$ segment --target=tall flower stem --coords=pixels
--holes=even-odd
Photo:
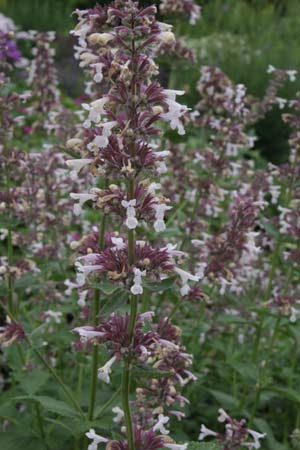
[[[10,197],[10,170],[9,165],[6,168],[6,189],[7,201],[9,206],[8,211],[8,223],[7,228],[8,232],[7,237],[7,258],[9,269],[10,269],[12,265],[13,261],[13,254],[12,235],[11,222],[10,224],[11,217],[10,210],[11,206]],[[9,270],[7,282],[8,294],[8,308],[10,313],[14,314],[13,295],[13,281],[12,276]],[[5,151],[7,148],[5,146]]]
[[[97,373],[98,363],[98,355],[99,353],[97,344],[94,344],[93,348],[92,359],[91,387],[90,392],[90,398],[88,414],[88,419],[93,421],[96,398]],[[100,290],[95,288],[94,297],[93,325],[97,326],[99,318],[100,306]],[[104,247],[105,225],[105,215],[103,214],[101,222],[99,240],[99,244],[101,249],[105,248]]]
[[[124,363],[124,370],[122,378],[122,401],[129,450],[135,450],[134,434],[131,413],[129,400],[131,380],[131,373],[132,369],[131,364],[131,358],[129,354]],[[130,122],[133,132],[133,139],[130,148],[130,152],[133,164],[136,152],[134,133],[137,124],[136,121],[136,109],[137,85],[136,81],[137,63],[137,58],[135,46],[135,39],[133,36],[131,43],[131,59],[133,70],[133,75],[131,83],[131,96],[132,94],[130,109],[131,115]],[[128,331],[130,339],[130,344],[132,344],[134,337],[134,332],[138,306],[138,297],[134,295],[130,295],[130,316],[128,328]],[[129,266],[133,265],[135,261],[135,233],[134,229],[129,229],[128,234],[128,260]],[[134,198],[134,178],[129,178],[127,193],[129,200]],[[135,26],[134,19],[132,16],[131,26],[133,30]]]

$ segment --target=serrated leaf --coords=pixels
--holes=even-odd
[[[220,443],[216,442],[190,442],[188,445],[188,450],[221,450],[223,446]]]
[[[27,394],[32,395],[34,394],[45,384],[49,377],[48,373],[36,370],[32,372],[20,373],[16,373],[15,377],[17,381],[19,381],[20,384],[23,389]]]
[[[40,402],[41,405],[47,410],[51,412],[53,412],[63,416],[70,417],[78,416],[78,414],[70,405],[65,402],[61,400],[59,400],[46,396],[34,396],[34,400],[35,399]]]
[[[39,396],[34,395],[30,396],[20,396],[14,397],[14,400],[21,401],[19,400],[28,401],[36,401],[40,403],[46,411],[52,412],[65,417],[78,417],[78,413],[68,404],[62,400],[58,400],[54,398],[46,396]]]

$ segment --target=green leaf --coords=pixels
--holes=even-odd
[[[65,402],[61,400],[58,400],[54,398],[46,396],[39,396],[33,395],[31,396],[22,396],[14,397],[14,400],[21,401],[19,400],[35,401],[39,402],[43,407],[47,411],[63,416],[68,417],[78,417],[77,411],[75,410]]]
[[[26,432],[24,429],[23,432],[16,432],[15,427],[14,430],[8,432],[0,433],[0,448],[4,450],[28,449],[41,450],[45,450],[46,448],[45,444],[43,441],[32,434]]]
[[[220,443],[216,442],[190,442],[188,445],[188,450],[221,450],[223,446]]]
[[[97,288],[102,291],[102,293],[108,296],[111,295],[119,289],[121,288],[116,284],[110,282],[106,280],[103,281],[99,283],[94,284],[90,287]]]
[[[49,378],[49,374],[41,371],[36,370],[32,372],[21,373],[17,373],[15,374],[15,378],[20,384],[24,391],[31,396],[32,395],[36,393],[46,382]]]
[[[287,450],[286,446],[283,445],[275,439],[273,432],[271,428],[267,422],[264,419],[256,418],[253,421],[254,425],[259,432],[266,433],[266,437],[265,439],[268,443],[270,448],[273,450]]]
[[[225,408],[237,408],[238,406],[238,401],[232,396],[226,393],[216,390],[208,389],[208,390],[219,403]]]
[[[276,393],[274,394],[278,394],[279,397],[282,397],[291,401],[294,402],[300,403],[300,393],[297,391],[293,389],[288,387],[273,386],[271,387],[266,387],[264,390],[270,391]]]
[[[143,283],[143,284],[149,291],[154,292],[162,292],[171,289],[174,285],[175,281],[175,277],[171,277],[163,280],[159,282],[154,282],[145,280]]]
[[[45,396],[34,396],[34,400],[35,399],[40,402],[41,405],[47,410],[51,412],[53,412],[63,416],[69,417],[78,416],[78,413],[70,406],[65,402],[64,401],[55,399],[51,397]]]

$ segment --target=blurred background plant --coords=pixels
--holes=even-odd
[[[188,101],[192,106],[195,96],[195,88],[200,65],[217,65],[236,83],[242,83],[247,86],[248,92],[256,96],[262,96],[267,84],[267,68],[269,64],[282,69],[300,69],[300,42],[298,38],[298,32],[300,25],[299,0],[216,0],[197,0],[203,8],[203,19],[195,26],[191,26],[186,23],[180,23],[180,30],[189,46],[193,48],[197,56],[197,62],[193,65],[186,64],[185,70],[180,71],[180,80],[175,80],[178,87],[178,81],[188,92]],[[57,61],[63,93],[69,96],[77,96],[80,90],[80,83],[75,83],[77,70],[72,58],[72,41],[67,34],[74,24],[71,12],[76,8],[84,8],[92,6],[97,2],[89,0],[0,0],[0,12],[12,18],[19,27],[24,30],[33,29],[41,31],[55,30],[58,34],[57,49]],[[285,161],[287,157],[287,146],[288,127],[281,123],[279,108],[275,108],[266,118],[258,123],[255,131],[259,138],[256,145],[261,151],[265,158],[277,163]],[[300,87],[300,79],[298,81],[285,87],[281,95],[290,99]],[[107,0],[99,0],[98,4],[106,4]],[[145,0],[140,3],[154,3],[151,1]]]

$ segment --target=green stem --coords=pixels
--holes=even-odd
[[[261,390],[261,384],[263,381],[265,373],[268,368],[268,364],[270,360],[275,342],[280,326],[281,320],[281,316],[279,316],[276,321],[276,322],[270,341],[266,354],[266,358],[264,366],[260,370],[258,378],[258,382],[256,386],[255,398],[253,406],[251,415],[250,422],[252,422],[256,414],[259,405]]]
[[[134,450],[135,447],[132,422],[130,406],[129,401],[130,386],[131,376],[131,369],[128,357],[125,361],[125,366],[122,377],[122,404],[123,408],[126,427],[126,431],[128,443],[128,447],[130,450]]]
[[[41,415],[40,406],[38,402],[34,402],[34,406],[36,414],[38,425],[42,439],[45,440],[46,435],[45,434],[43,423],[43,420]]]
[[[92,421],[93,419],[94,411],[96,400],[96,391],[97,379],[98,357],[98,344],[95,343],[93,346],[92,359],[92,374],[91,381],[90,398],[88,415],[88,419]],[[100,308],[100,290],[96,288],[94,298],[94,325],[97,325],[98,316]]]
[[[93,346],[92,359],[91,387],[90,390],[90,398],[88,415],[88,419],[92,421],[93,419],[95,407],[96,399],[97,376],[98,362],[98,355],[99,353],[98,344],[95,343]],[[94,326],[97,326],[99,318],[100,306],[100,289],[95,289],[94,296],[94,301],[93,322]],[[99,241],[100,249],[104,249],[105,227],[105,216],[103,213],[101,222],[100,231]]]
[[[84,370],[84,365],[80,363],[79,368],[79,372],[77,384],[76,390],[76,394],[79,399],[80,397],[82,386]]]
[[[64,383],[60,377],[43,356],[38,349],[35,349],[32,344],[28,337],[25,338],[29,346],[31,347],[38,358],[53,377],[60,386],[64,392],[65,396],[70,402],[74,408],[79,413],[81,417],[85,419],[85,416],[79,404],[74,396],[67,386]]]
[[[121,386],[111,397],[103,406],[100,411],[96,414],[94,418],[97,419],[102,416],[106,409],[111,405],[121,392]]]
[[[256,334],[255,343],[253,348],[252,357],[252,361],[254,364],[257,360],[258,351],[259,351],[261,337],[264,323],[264,316],[261,316],[259,324],[256,330]]]
[[[13,263],[13,253],[12,236],[11,221],[10,186],[10,170],[9,165],[6,169],[6,193],[8,201],[8,219],[7,217],[8,222],[7,249],[7,258],[9,269],[8,277],[7,281],[8,289],[8,306],[9,312],[14,313],[13,296],[13,282],[12,275],[10,271],[11,267]]]
[[[183,298],[181,297],[179,297],[177,301],[172,310],[167,318],[167,321],[166,319],[165,324],[169,323],[173,316],[174,316],[178,309],[181,304]]]

